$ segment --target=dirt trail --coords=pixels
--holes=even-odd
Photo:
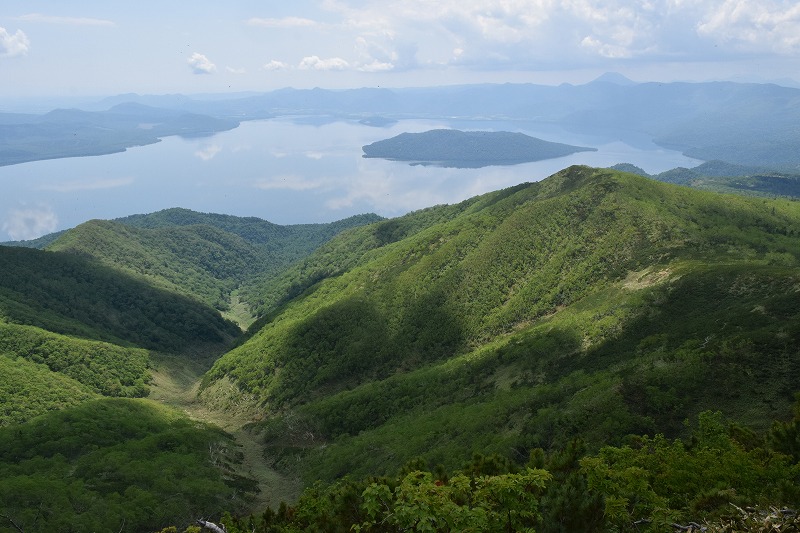
[[[185,357],[165,356],[155,362],[154,377],[149,398],[181,409],[191,418],[218,426],[232,436],[242,457],[241,461],[236,467],[236,474],[256,480],[260,490],[253,499],[249,511],[255,513],[260,513],[268,507],[276,508],[281,501],[294,502],[302,488],[299,480],[287,477],[274,470],[264,456],[259,434],[245,428],[245,425],[253,420],[253,414],[246,409],[234,410],[213,409],[200,402],[197,395],[202,375],[208,366],[191,361]]]

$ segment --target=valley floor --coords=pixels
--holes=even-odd
[[[256,417],[251,406],[243,406],[239,409],[224,409],[211,407],[198,399],[198,392],[202,375],[208,368],[206,364],[192,361],[182,357],[161,356],[155,363],[156,367],[153,372],[153,381],[149,398],[182,410],[192,419],[217,426],[232,436],[237,446],[234,452],[239,458],[234,466],[236,475],[251,479],[257,483],[258,490],[250,503],[250,513],[261,513],[268,507],[277,508],[281,501],[295,502],[302,489],[301,479],[286,476],[278,472],[271,466],[268,458],[264,456],[261,435],[246,426]]]

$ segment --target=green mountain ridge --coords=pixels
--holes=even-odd
[[[44,369],[31,369],[32,375],[41,375],[43,380],[76,391],[76,396],[86,400],[88,391],[107,396],[146,396],[154,357],[169,353],[201,362],[224,351],[242,332],[219,314],[236,300],[242,319],[250,313],[234,292],[248,279],[256,280],[280,269],[296,257],[301,257],[331,236],[352,226],[378,219],[375,215],[363,215],[328,224],[278,226],[256,218],[246,219],[174,209],[115,221],[90,221],[58,235],[44,251],[17,247],[0,247],[0,268],[5,273],[0,283],[0,352],[11,361],[28,360],[62,376],[47,377]],[[22,383],[12,394],[31,397],[42,386],[36,381]],[[72,386],[60,381],[62,377],[75,380]],[[12,420],[22,421],[18,415],[9,415]]]
[[[194,212],[186,209],[173,208],[146,215],[136,215],[110,221],[90,221],[68,231],[44,245],[47,250],[67,252],[93,258],[108,266],[139,277],[154,285],[198,300],[219,310],[228,310],[232,293],[246,284],[270,277],[306,255],[338,233],[352,227],[380,220],[377,215],[359,215],[331,223],[281,226],[253,217],[247,218]]]
[[[96,220],[84,223],[69,231],[47,246],[47,250],[72,253],[99,260],[104,264],[136,275],[168,290],[197,299],[214,308],[223,309],[227,306],[230,292],[248,275],[254,275],[260,263],[268,260],[256,248],[240,237],[208,225],[177,226],[142,229],[117,222]]]
[[[725,193],[739,194],[772,198],[781,196],[795,198],[800,197],[800,175],[793,173],[777,172],[762,168],[732,164],[717,160],[711,160],[692,168],[679,167],[654,175],[650,175],[642,169],[633,165],[625,163],[612,166],[611,168],[653,178],[660,181],[688,186],[699,189]]]
[[[390,472],[415,456],[449,467],[474,451],[523,458],[532,447],[557,448],[578,435],[594,446],[617,442],[627,433],[660,432],[680,436],[683,420],[706,408],[719,409],[732,418],[757,427],[789,410],[797,371],[795,306],[800,210],[793,202],[759,200],[706,193],[607,170],[572,167],[544,180],[360,228],[326,245],[295,268],[279,285],[287,292],[265,308],[269,312],[248,340],[218,360],[203,382],[210,395],[218,380],[232,380],[244,393],[257,396],[268,417],[266,446],[284,465],[299,464],[307,480]],[[748,388],[745,376],[772,381],[769,393]],[[429,220],[403,233],[419,219]]]

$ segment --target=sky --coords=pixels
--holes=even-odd
[[[106,0],[2,0],[0,7],[0,101],[30,97],[102,96],[130,92],[145,94],[267,91],[285,87],[307,88],[400,87],[489,82],[584,83],[607,71],[619,72],[636,81],[703,81],[718,80],[800,82],[800,0],[320,0],[225,0],[110,2]]]

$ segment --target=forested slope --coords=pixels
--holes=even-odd
[[[800,207],[794,202],[758,200],[700,192],[610,170],[571,167],[545,180],[357,229],[328,244],[276,282],[264,300],[265,317],[247,342],[223,356],[206,376],[206,391],[224,378],[260,398],[267,413],[276,416],[267,425],[267,446],[287,464],[300,464],[308,479],[388,472],[415,456],[453,468],[474,451],[524,460],[532,448],[556,449],[578,435],[592,446],[620,442],[627,433],[683,433],[683,420],[709,408],[761,429],[772,419],[788,416],[798,368],[800,306],[797,302]]]
[[[118,222],[95,220],[80,225],[68,231],[46,249],[53,251],[67,252],[96,259],[106,265],[138,277],[152,284],[197,300],[218,309],[227,308],[231,291],[248,276],[254,275],[266,257],[251,244],[238,236],[207,225],[178,226],[147,229],[126,226]]]
[[[4,274],[0,280],[0,316],[7,322],[36,326],[53,332],[164,351],[179,352],[209,344],[221,345],[237,334],[236,325],[225,321],[210,307],[194,300],[157,288],[86,258],[58,252],[47,252],[22,248],[0,247],[0,269]]]
[[[280,226],[258,218],[201,213],[175,208],[146,215],[136,215],[112,221],[89,221],[66,232],[53,242],[45,245],[47,250],[68,252],[94,258],[106,265],[140,277],[148,283],[191,297],[221,310],[228,309],[232,293],[244,283],[269,278],[308,254],[341,231],[380,220],[377,215],[358,215],[332,223]]]
[[[157,288],[99,264],[91,259],[74,255],[21,248],[0,247],[0,353],[4,394],[0,398],[0,426],[13,422],[22,422],[46,411],[69,407],[98,395],[132,397],[147,396],[151,374],[152,352],[181,354],[195,360],[224,350],[240,332],[235,325],[222,319],[218,312],[206,305],[176,293]]]

